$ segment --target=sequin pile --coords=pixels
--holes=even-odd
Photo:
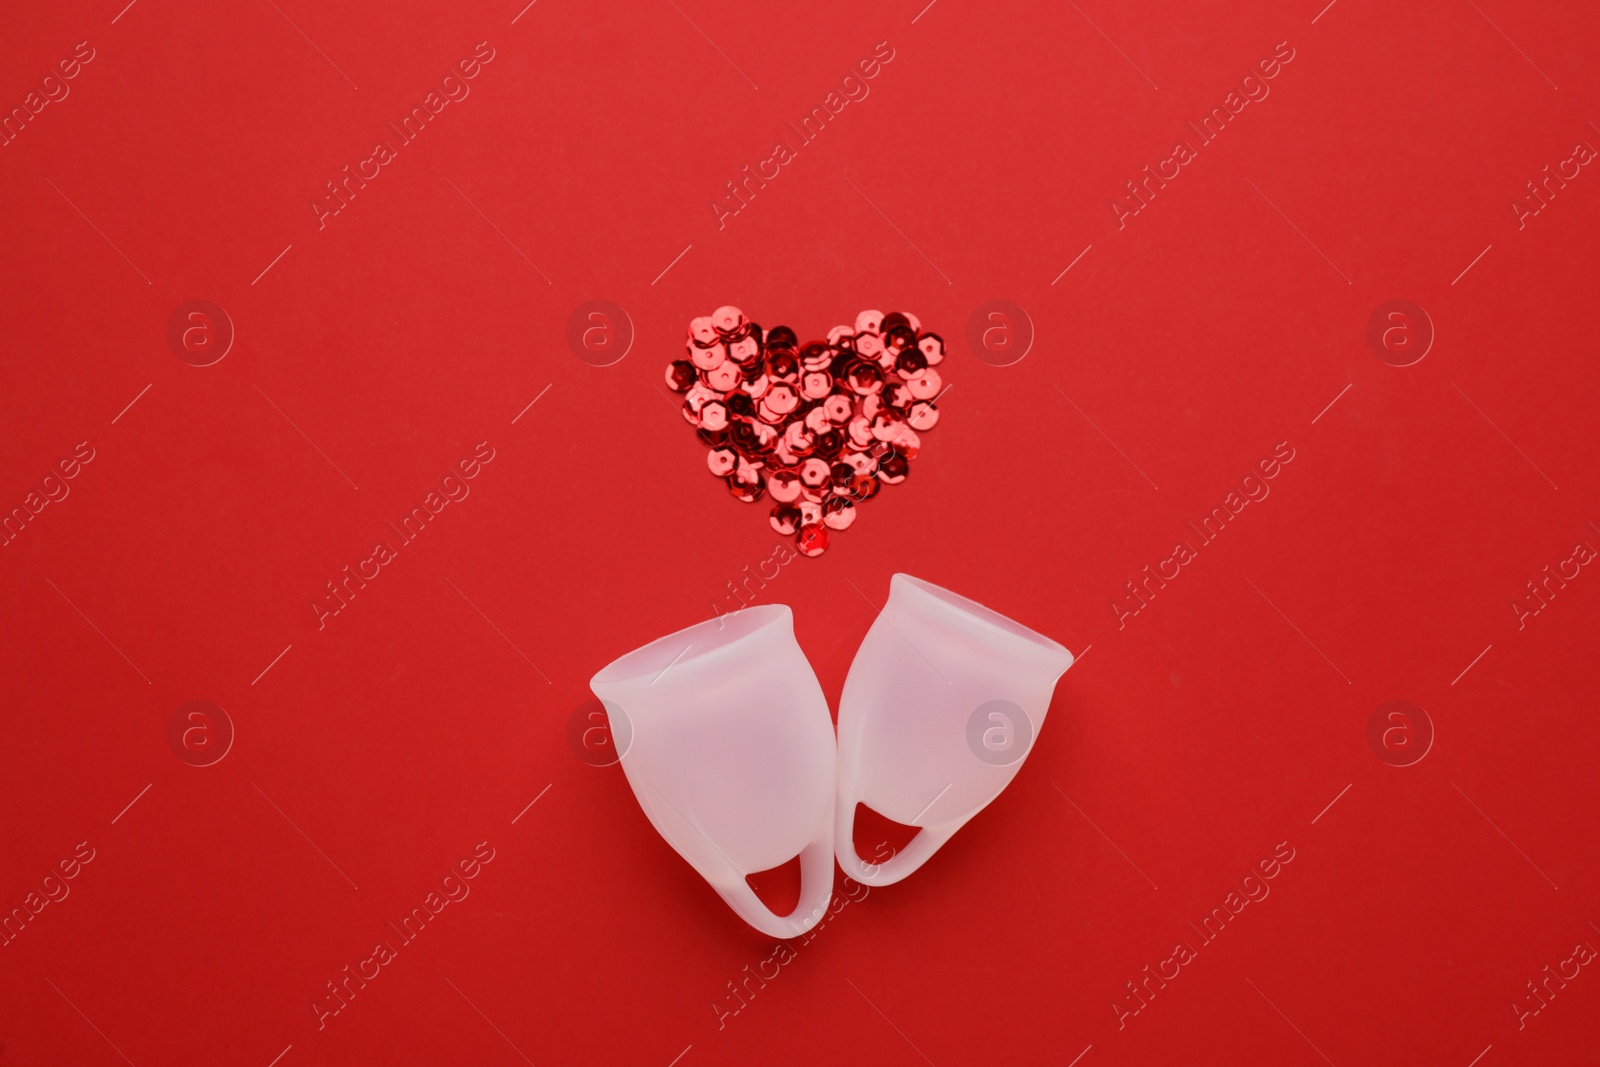
[[[825,340],[800,343],[794,330],[780,325],[765,331],[736,307],[726,306],[690,322],[685,357],[666,367],[666,385],[683,396],[682,413],[708,448],[707,467],[742,502],[774,501],[769,522],[781,534],[794,537],[799,552],[810,557],[825,552],[831,535],[852,526],[859,507],[886,486],[903,482],[921,446],[920,435],[936,426],[942,382],[937,366],[945,356],[941,337],[923,330],[914,314],[863,310],[852,325],[834,326]]]

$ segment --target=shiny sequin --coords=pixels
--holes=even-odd
[[[897,358],[896,370],[904,377],[908,379],[916,377],[926,372],[928,365],[926,357],[918,348],[903,348]]]
[[[727,393],[733,390],[741,381],[742,377],[737,366],[731,362],[725,362],[715,368],[703,373],[703,379],[707,386],[721,393]]]
[[[780,415],[786,415],[795,410],[800,401],[795,389],[787,383],[779,382],[772,387],[762,399],[769,408]]]
[[[847,487],[847,495],[854,500],[863,502],[872,498],[878,492],[880,485],[879,479],[870,473],[857,473],[850,480]]]
[[[796,381],[800,373],[800,364],[798,356],[791,350],[781,350],[771,354],[766,361],[767,373],[774,380],[792,383]]]
[[[826,549],[829,541],[829,532],[825,526],[818,524],[807,524],[800,529],[797,539],[797,548],[804,555],[810,557],[820,556]]]
[[[770,388],[772,380],[765,372],[752,377],[747,376],[741,386],[741,391],[754,400],[758,400],[763,397]]]
[[[699,380],[699,376],[696,366],[689,360],[679,360],[668,365],[666,372],[666,384],[675,392],[685,392]]]
[[[712,324],[719,333],[725,334],[735,331],[745,320],[743,313],[739,308],[731,306],[725,306],[716,310],[711,317]]]
[[[719,401],[705,403],[699,414],[702,428],[709,431],[720,431],[728,428],[728,415],[726,405]]]
[[[800,360],[804,370],[811,371],[824,370],[830,368],[836,354],[833,347],[820,342],[809,342],[800,351]]]
[[[777,504],[772,510],[770,517],[770,523],[777,532],[785,536],[793,536],[797,531],[801,523],[801,513],[799,509],[791,505],[785,504]]]
[[[709,401],[722,399],[720,394],[711,389],[702,382],[697,382],[687,390],[685,397],[685,404],[692,411],[697,414],[703,405]]]
[[[916,400],[931,400],[937,397],[942,388],[942,379],[938,371],[930,367],[917,377],[908,379],[906,385],[908,390]]]
[[[843,530],[847,528],[856,520],[856,509],[853,501],[843,496],[837,496],[825,502],[823,506],[824,524],[827,528],[834,530]]]
[[[799,474],[791,469],[781,468],[768,473],[768,489],[774,500],[782,504],[791,504],[800,499],[802,492],[802,485]]]
[[[755,337],[751,336],[735,342],[728,347],[728,358],[741,365],[750,364],[760,353],[760,343]]]
[[[901,428],[904,424],[904,418],[890,409],[884,411],[874,418],[872,425],[872,434],[878,441],[892,442],[899,436]]]
[[[790,453],[798,457],[810,456],[814,449],[815,436],[808,428],[804,422],[789,423],[782,436],[783,441]]]
[[[706,316],[693,319],[690,324],[690,339],[702,345],[709,345],[717,340],[717,333],[716,328],[711,317]]]
[[[690,345],[689,352],[690,358],[695,367],[703,371],[707,371],[716,368],[725,362],[727,358],[727,349],[722,343],[714,343],[705,347],[697,345]]]
[[[747,503],[753,503],[761,499],[764,491],[764,481],[759,472],[754,473],[752,477],[746,478],[737,473],[728,476],[727,481],[730,493],[737,499]]]
[[[769,522],[780,534],[794,537],[799,552],[811,557],[825,552],[831,535],[856,522],[860,507],[886,486],[903,482],[922,445],[921,435],[934,427],[940,417],[935,401],[945,386],[935,367],[945,356],[943,341],[910,313],[868,310],[827,332],[825,341],[804,341],[786,325],[764,329],[731,304],[690,322],[684,357],[670,362],[664,375],[667,387],[683,397],[682,413],[707,447],[707,466],[741,502],[773,499]]]
[[[885,378],[882,369],[875,364],[864,360],[857,360],[847,369],[847,381],[850,389],[861,396],[865,396],[877,393],[883,388]]]
[[[831,375],[825,371],[808,371],[802,378],[800,389],[801,396],[810,400],[820,400],[826,398],[830,393],[833,387],[833,380]]]
[[[827,484],[830,478],[831,469],[828,463],[818,458],[812,458],[807,460],[801,465],[799,473],[801,481],[805,487],[815,489]]]

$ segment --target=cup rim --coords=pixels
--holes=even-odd
[[[792,613],[786,605],[774,604],[748,607],[713,618],[679,630],[650,642],[612,661],[592,677],[591,686],[624,684],[662,675],[668,667],[681,667],[724,652],[734,645],[752,637],[778,623],[792,619]]]
[[[1071,652],[1058,642],[978,602],[930,582],[902,572],[894,574],[891,581],[891,593],[897,588],[907,589],[916,595],[958,612],[1046,651],[1072,657]]]

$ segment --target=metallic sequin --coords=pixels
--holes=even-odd
[[[935,401],[944,386],[935,367],[945,356],[943,341],[907,312],[862,311],[852,323],[833,327],[824,340],[801,344],[794,330],[782,325],[766,330],[730,304],[690,322],[685,357],[668,364],[665,385],[683,398],[682,413],[707,447],[707,465],[737,499],[752,503],[770,494],[774,502],[768,521],[778,533],[795,537],[798,550],[809,557],[822,554],[831,534],[851,526],[859,516],[859,507],[886,486],[902,482],[922,445],[920,434],[932,429],[940,416]]]

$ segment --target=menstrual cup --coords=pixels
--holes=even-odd
[[[1042,728],[1056,681],[1074,661],[1071,653],[1059,644],[967,598],[903,573],[892,577],[889,599],[858,650],[844,685],[838,715],[839,787],[834,845],[840,867],[851,877],[870,886],[893,885],[917,869],[966,822],[993,801],[1014,777]],[[852,834],[858,801],[892,820],[921,829],[897,855],[880,864],[866,864],[857,856]]]
[[[792,613],[783,605],[742,609],[664,637],[616,660],[593,677],[590,687],[607,708],[625,776],[653,826],[747,923],[771,937],[788,938],[805,933],[827,912],[833,879],[833,805],[836,787],[836,746],[824,693],[793,636]],[[799,855],[802,887],[796,911],[787,916],[774,915],[751,890],[745,876],[782,865]]]

